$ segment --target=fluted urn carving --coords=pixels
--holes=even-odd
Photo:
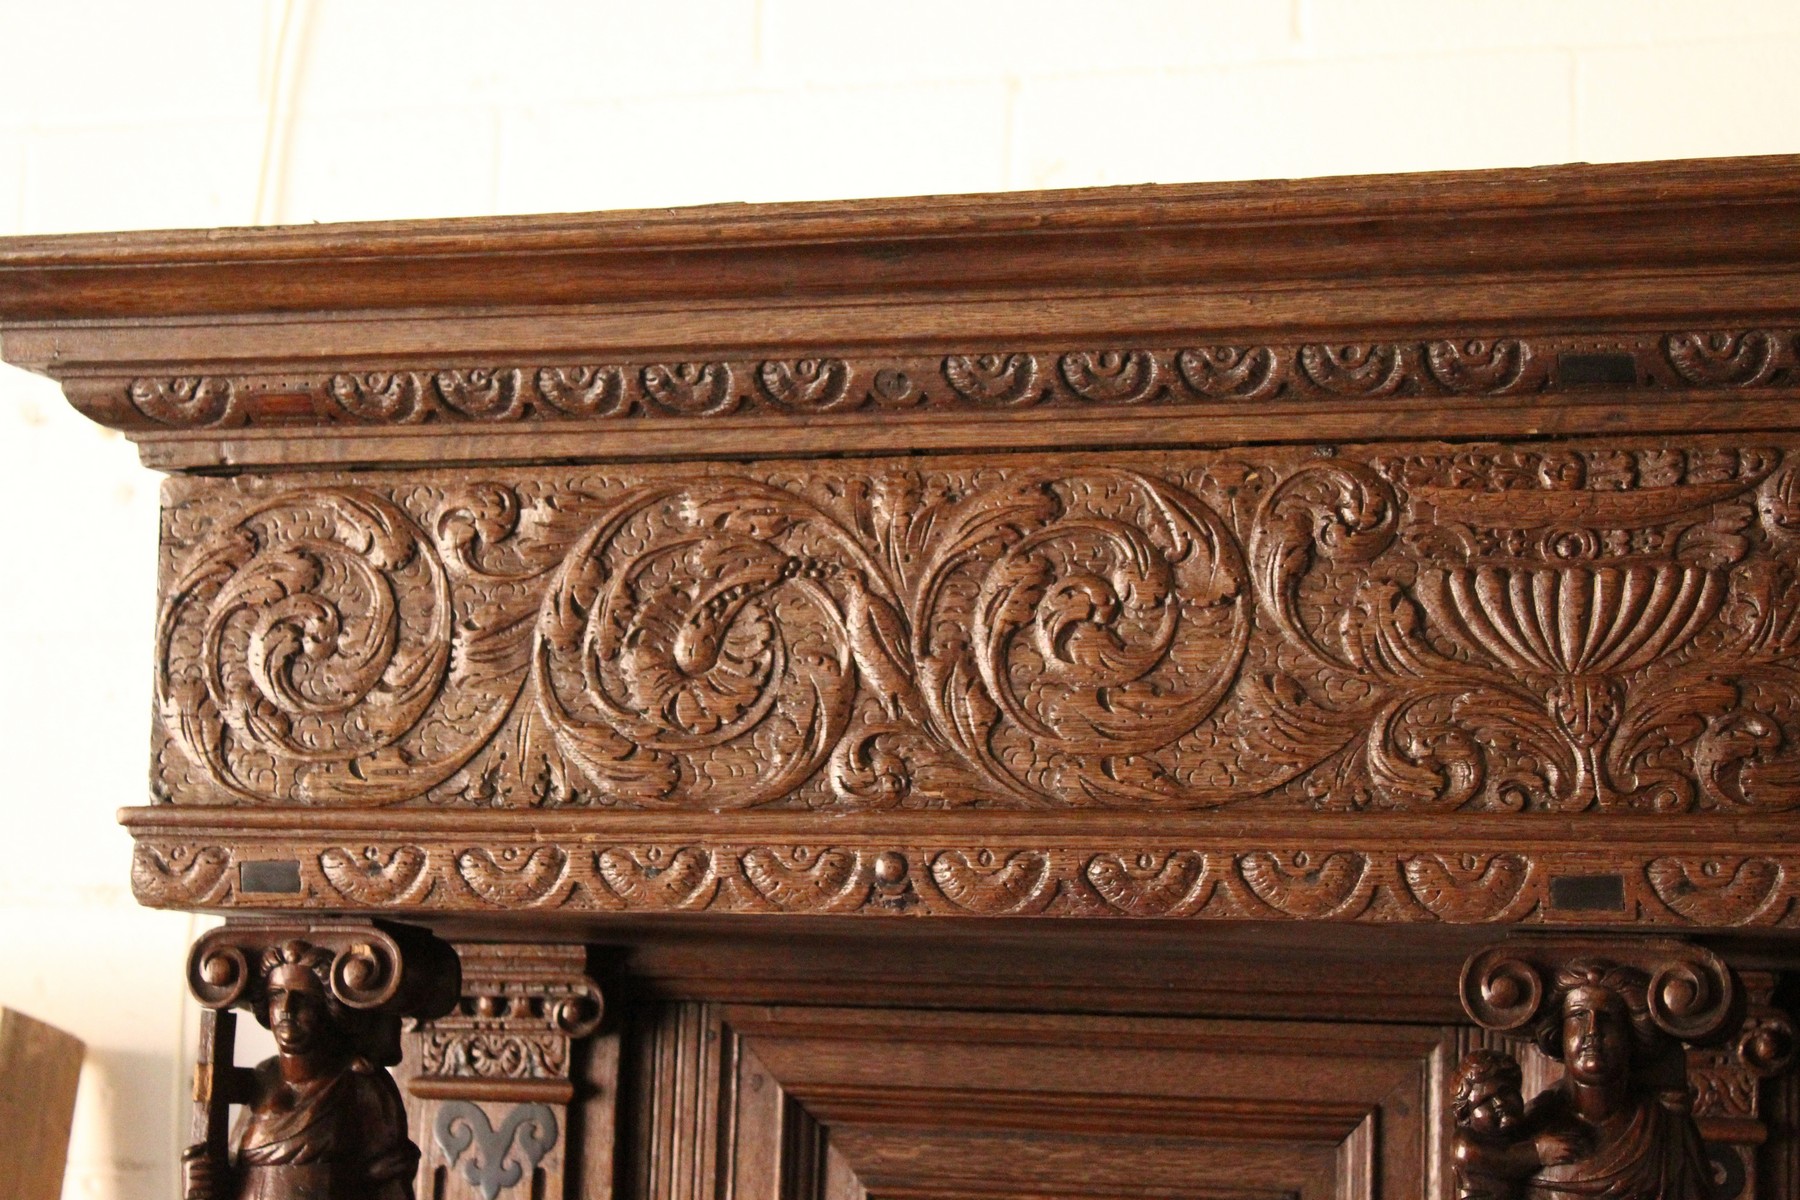
[[[1719,571],[1671,562],[1628,561],[1616,564],[1591,561],[1538,566],[1489,564],[1421,573],[1420,591],[1430,615],[1463,647],[1521,675],[1546,677],[1546,709],[1576,753],[1578,777],[1572,801],[1582,808],[1593,802],[1605,784],[1601,752],[1617,728],[1622,708],[1618,677],[1644,668],[1685,647],[1716,615],[1725,591]],[[1585,540],[1569,535],[1568,548],[1578,554]]]

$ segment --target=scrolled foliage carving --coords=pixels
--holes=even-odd
[[[855,402],[856,397],[850,392],[850,367],[844,360],[811,358],[790,362],[773,360],[762,363],[756,373],[757,381],[766,397],[781,407],[804,412],[822,412]]]
[[[710,415],[728,412],[736,407],[737,398],[734,392],[734,376],[730,364],[685,362],[673,364],[656,364],[643,368],[640,377],[645,396],[658,408],[680,415]]]
[[[1042,398],[1037,389],[1039,370],[1037,358],[1033,354],[1005,354],[951,355],[943,360],[943,373],[956,395],[966,401],[983,406],[1002,406],[1029,405]]]
[[[522,413],[526,398],[523,372],[516,368],[473,368],[469,369],[438,371],[434,377],[434,385],[443,404],[453,411],[476,420],[512,420]]]
[[[626,410],[628,403],[624,373],[619,367],[602,366],[577,366],[543,367],[536,372],[535,379],[538,394],[554,412],[570,416],[611,416]]]
[[[417,372],[397,371],[356,374],[340,374],[332,376],[325,382],[325,391],[345,413],[363,420],[377,423],[408,424],[424,421],[432,413],[432,405],[426,397],[426,380]]]
[[[339,481],[186,481],[170,514],[158,668],[159,790],[177,802],[534,807],[879,809],[1042,806],[1193,810],[1250,803],[1317,811],[1782,811],[1800,804],[1800,540],[1792,536],[1796,470],[1785,446],[1579,445],[1286,449],[1027,464],[981,457],[926,471],[907,461],[498,474],[441,471],[406,487],[345,486]],[[1745,864],[1725,879],[1648,874],[1657,902],[1701,919],[1775,894],[1766,866]],[[352,886],[406,888],[404,864],[337,864]],[[1518,873],[1505,858],[1481,867],[1493,906],[1513,904]],[[506,892],[504,864],[473,865],[470,887]],[[1448,867],[1419,860],[1410,883],[1429,896]]]
[[[515,839],[389,841],[352,850],[338,843],[288,837],[272,843],[195,845],[152,837],[139,841],[139,858],[161,862],[199,860],[219,865],[218,875],[133,875],[138,899],[152,906],[389,912],[537,910],[649,913],[705,911],[752,914],[952,914],[1200,919],[1290,918],[1307,921],[1565,926],[1593,921],[1592,911],[1558,905],[1550,884],[1584,868],[1561,853],[1484,849],[1417,849],[1413,839],[1294,843],[1251,833],[1184,843],[1148,839],[1134,847],[1023,839],[968,842],[817,840],[802,813],[786,838],[619,842],[595,847],[579,838],[528,847]],[[1619,848],[1621,862],[1636,862],[1642,874],[1621,876],[1634,925],[1715,930],[1763,923],[1791,928],[1800,923],[1800,855],[1784,855],[1778,892],[1769,900],[1737,909],[1684,910],[1659,904],[1648,871],[1677,861],[1663,850]],[[286,857],[298,864],[301,887],[290,894],[242,893],[235,884],[240,863]],[[1665,1003],[1671,1028],[1717,1008],[1703,1002],[1705,988],[1671,973]],[[1469,1006],[1506,1007],[1531,990],[1522,984],[1505,1000],[1500,972],[1465,982],[1490,996]],[[369,872],[399,864],[404,886],[370,886]],[[1686,868],[1700,874],[1707,860],[1696,856]]]
[[[156,424],[180,427],[229,425],[237,415],[237,385],[229,378],[210,376],[187,376],[169,379],[155,378],[138,378],[127,384],[126,393],[132,407]]]
[[[274,498],[248,508],[197,546],[164,591],[158,626],[157,701],[179,770],[212,791],[242,801],[374,806],[416,795],[422,782],[452,774],[492,731],[492,722],[466,706],[484,689],[467,665],[481,637],[471,622],[457,620],[450,572],[433,541],[401,507],[367,489],[330,488]],[[473,694],[456,694],[464,682],[474,684]]]
[[[1064,354],[1058,364],[1064,380],[1077,396],[1092,402],[1108,404],[1135,404],[1155,397],[1160,390],[1160,371],[1156,355],[1143,351],[1107,350]]]
[[[1175,358],[1181,380],[1198,395],[1209,398],[1253,400],[1275,395],[1280,391],[1288,375],[1286,358],[1270,347],[1218,346],[1183,350]]]
[[[1686,333],[1670,335],[1665,342],[1667,357],[1685,383],[1704,386],[1748,387],[1767,383],[1783,365],[1780,336],[1764,329],[1745,332]]]

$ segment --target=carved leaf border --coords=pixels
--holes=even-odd
[[[1272,343],[1199,341],[1183,347],[1004,348],[933,355],[863,356],[651,362],[601,360],[368,366],[314,375],[194,370],[184,375],[69,379],[65,384],[78,406],[104,424],[132,430],[321,426],[379,427],[439,423],[495,424],[838,415],[889,411],[980,412],[1020,408],[1189,407],[1295,398],[1337,403],[1401,396],[1469,397],[1578,393],[1595,387],[1668,392],[1800,387],[1800,330],[1754,329],[1516,336],[1503,333],[1452,331],[1415,340]]]
[[[936,842],[831,838],[771,841],[583,840],[540,842],[420,838],[351,844],[316,837],[187,839],[140,833],[131,877],[138,901],[151,907],[339,910],[418,914],[507,910],[583,913],[692,913],[1090,917],[1583,926],[1620,924],[1698,928],[1800,926],[1800,854],[1745,846],[1691,853],[1653,849],[1593,851],[1471,847],[1467,839],[1407,850],[1376,840],[1361,843],[1145,842],[1131,849],[1114,842]],[[325,864],[344,855],[381,863],[417,863],[395,887],[379,890],[346,889]],[[300,889],[283,895],[245,890],[238,872],[242,864],[273,859],[297,862]],[[1612,880],[1618,904],[1565,904],[1559,897],[1560,880]]]

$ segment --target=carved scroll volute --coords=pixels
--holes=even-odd
[[[1452,1154],[1459,1197],[1519,1197],[1536,1200],[1573,1193],[1611,1196],[1624,1200],[1715,1200],[1721,1152],[1706,1143],[1696,1122],[1685,1047],[1724,1042],[1744,1025],[1744,990],[1737,976],[1719,956],[1696,946],[1667,942],[1517,942],[1480,951],[1465,964],[1460,983],[1462,1003],[1470,1018],[1486,1029],[1532,1041],[1541,1053],[1562,1063],[1562,1076],[1525,1104],[1519,1063],[1507,1054],[1485,1048],[1466,1057],[1457,1072],[1451,1109],[1456,1128]]]
[[[317,1196],[356,1195],[378,1200],[409,1200],[419,1152],[407,1136],[406,1114],[397,1087],[386,1069],[401,1059],[400,1027],[403,1017],[431,1017],[448,1010],[460,991],[460,969],[454,950],[422,930],[363,923],[229,924],[204,935],[190,951],[187,974],[190,989],[206,1009],[196,1086],[192,1143],[185,1154],[185,1200],[304,1200]],[[250,1070],[234,1064],[235,1007],[249,1008],[274,1035],[278,1055]],[[237,1103],[249,1110],[232,1135],[227,1132],[228,1109]]]
[[[529,944],[467,944],[457,947],[463,962],[463,993],[448,1013],[418,1024],[407,1036],[415,1135],[423,1148],[419,1193],[443,1200],[559,1200],[567,1194],[564,1172],[570,1108],[577,1098],[577,1046],[599,1029],[605,1010],[601,990],[586,973],[584,947]]]
[[[460,961],[452,948],[424,931],[406,927],[346,922],[342,923],[226,925],[202,935],[190,950],[187,973],[190,990],[203,1006],[215,1010],[252,1006],[267,1001],[263,991],[276,954],[291,942],[330,957],[322,970],[331,998],[344,1009],[397,1021],[404,1016],[427,1018],[449,1010],[460,990]]]
[[[1484,1028],[1504,1034],[1536,1037],[1539,1025],[1559,1019],[1553,1007],[1560,994],[1557,976],[1579,964],[1599,962],[1643,975],[1646,1016],[1662,1034],[1687,1044],[1709,1044],[1729,1038],[1743,1020],[1743,995],[1735,974],[1715,953],[1687,943],[1658,940],[1640,943],[1580,943],[1572,942],[1503,944],[1478,952],[1466,962],[1461,977],[1461,999],[1470,1018]]]

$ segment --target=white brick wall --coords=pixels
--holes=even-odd
[[[0,233],[240,224],[264,218],[298,222],[1427,169],[1800,151],[1800,4],[1787,0],[920,0],[901,5],[835,0],[511,0],[295,0],[282,55],[282,0],[0,0]],[[43,380],[0,371],[0,510],[7,515],[9,586],[0,590],[0,751],[8,765],[4,822],[63,849],[56,857],[9,856],[0,883],[0,1002],[65,1025],[91,1044],[66,1195],[104,1200],[163,1200],[175,1194],[175,1157],[185,1126],[183,1032],[194,1020],[178,982],[190,921],[135,908],[126,892],[128,845],[111,811],[143,801],[156,484],[123,441],[83,422]]]

